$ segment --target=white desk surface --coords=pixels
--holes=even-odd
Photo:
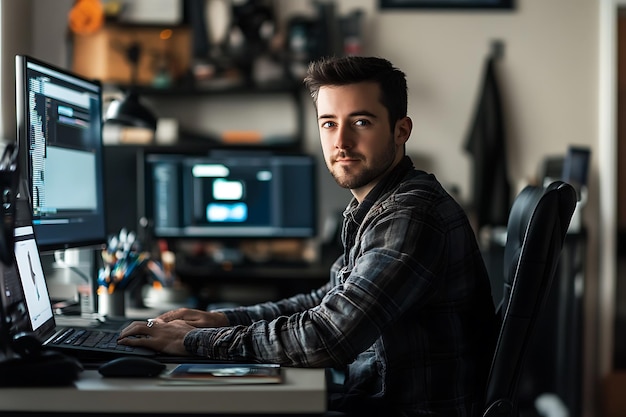
[[[237,385],[217,386],[163,386],[158,378],[148,379],[122,378],[104,378],[95,370],[82,371],[80,379],[73,386],[65,387],[19,388],[0,388],[0,411],[112,413],[128,412],[141,413],[200,413],[204,414],[217,413],[269,413],[273,414],[290,413],[323,413],[326,408],[325,378],[323,369],[284,368],[284,382],[280,384]]]

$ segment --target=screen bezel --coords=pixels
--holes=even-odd
[[[99,80],[89,79],[51,64],[27,55],[15,55],[16,95],[17,143],[19,148],[20,168],[20,179],[27,184],[29,199],[32,203],[33,184],[32,177],[32,163],[29,150],[29,131],[30,127],[28,117],[28,66],[33,64],[45,69],[87,84],[100,96],[99,106],[95,109],[100,116],[97,129],[99,138],[95,140],[96,191],[97,207],[90,232],[79,236],[69,233],[60,226],[55,228],[54,233],[46,232],[45,225],[37,224],[35,218],[33,224],[40,251],[47,252],[61,249],[98,247],[106,243],[107,236],[104,188],[104,170],[102,132],[103,123],[102,112],[102,85]],[[33,208],[30,203],[31,215]]]

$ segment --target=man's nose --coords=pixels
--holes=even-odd
[[[338,149],[348,149],[352,147],[354,143],[354,141],[351,130],[347,127],[342,127],[338,129],[336,138],[335,139],[335,147]]]

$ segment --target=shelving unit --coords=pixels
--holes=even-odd
[[[223,86],[219,85],[213,86],[197,86],[183,84],[169,88],[158,88],[143,86],[134,87],[133,90],[137,92],[139,96],[148,100],[168,101],[168,98],[177,99],[188,97],[194,99],[218,100],[224,97],[241,97],[243,101],[245,97],[276,96],[283,96],[293,104],[295,109],[295,122],[296,130],[292,141],[278,144],[264,144],[263,142],[241,143],[236,144],[230,143],[221,143],[216,140],[211,140],[209,133],[203,142],[207,148],[234,148],[238,147],[249,148],[262,148],[279,151],[284,150],[299,152],[303,152],[305,112],[305,91],[302,85],[293,80],[262,84],[242,84]],[[181,145],[200,142],[192,137],[198,133],[190,134],[185,130],[185,126],[181,126],[181,136],[179,141]],[[107,90],[116,90],[127,91],[130,87],[126,86],[108,85]]]
[[[143,69],[143,75],[132,89],[146,105],[152,108],[157,117],[177,119],[179,134],[175,145],[166,145],[157,143],[135,144],[123,143],[107,144],[104,151],[106,183],[111,186],[105,188],[107,201],[120,201],[120,205],[110,204],[107,210],[108,233],[116,233],[122,227],[140,231],[139,219],[142,203],[138,191],[142,187],[138,173],[143,167],[143,154],[165,152],[202,154],[217,150],[265,151],[279,153],[305,153],[305,121],[308,97],[301,81],[292,76],[288,69],[284,67],[284,76],[268,82],[252,82],[254,77],[250,71],[242,71],[242,77],[237,79],[221,78],[199,82],[192,74],[193,66],[169,88],[146,85],[151,68],[147,68],[144,62],[138,66]],[[179,273],[186,277],[189,285],[195,286],[194,291],[200,293],[205,286],[227,284],[241,286],[260,284],[277,289],[279,296],[285,296],[312,287],[316,287],[326,279],[327,268],[319,268],[286,266],[278,271],[267,271],[267,265],[260,265],[252,281],[248,280],[251,270],[243,268],[222,271],[214,265],[212,269],[204,265],[199,272],[189,263],[182,263]],[[129,76],[127,81],[105,83],[105,91],[126,93],[131,89]],[[124,27],[112,27],[110,37],[125,36]],[[303,270],[313,270],[306,279],[301,280]],[[241,133],[241,139],[227,140]],[[213,279],[206,280],[208,271]],[[188,62],[186,56],[178,62]]]

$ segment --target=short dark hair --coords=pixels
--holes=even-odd
[[[385,59],[377,57],[346,56],[342,57],[326,57],[310,63],[307,72],[304,82],[316,106],[318,97],[319,89],[324,86],[339,86],[363,82],[374,82],[380,86],[381,94],[380,101],[388,111],[390,124],[392,131],[396,122],[407,115],[407,84],[405,74]]]

